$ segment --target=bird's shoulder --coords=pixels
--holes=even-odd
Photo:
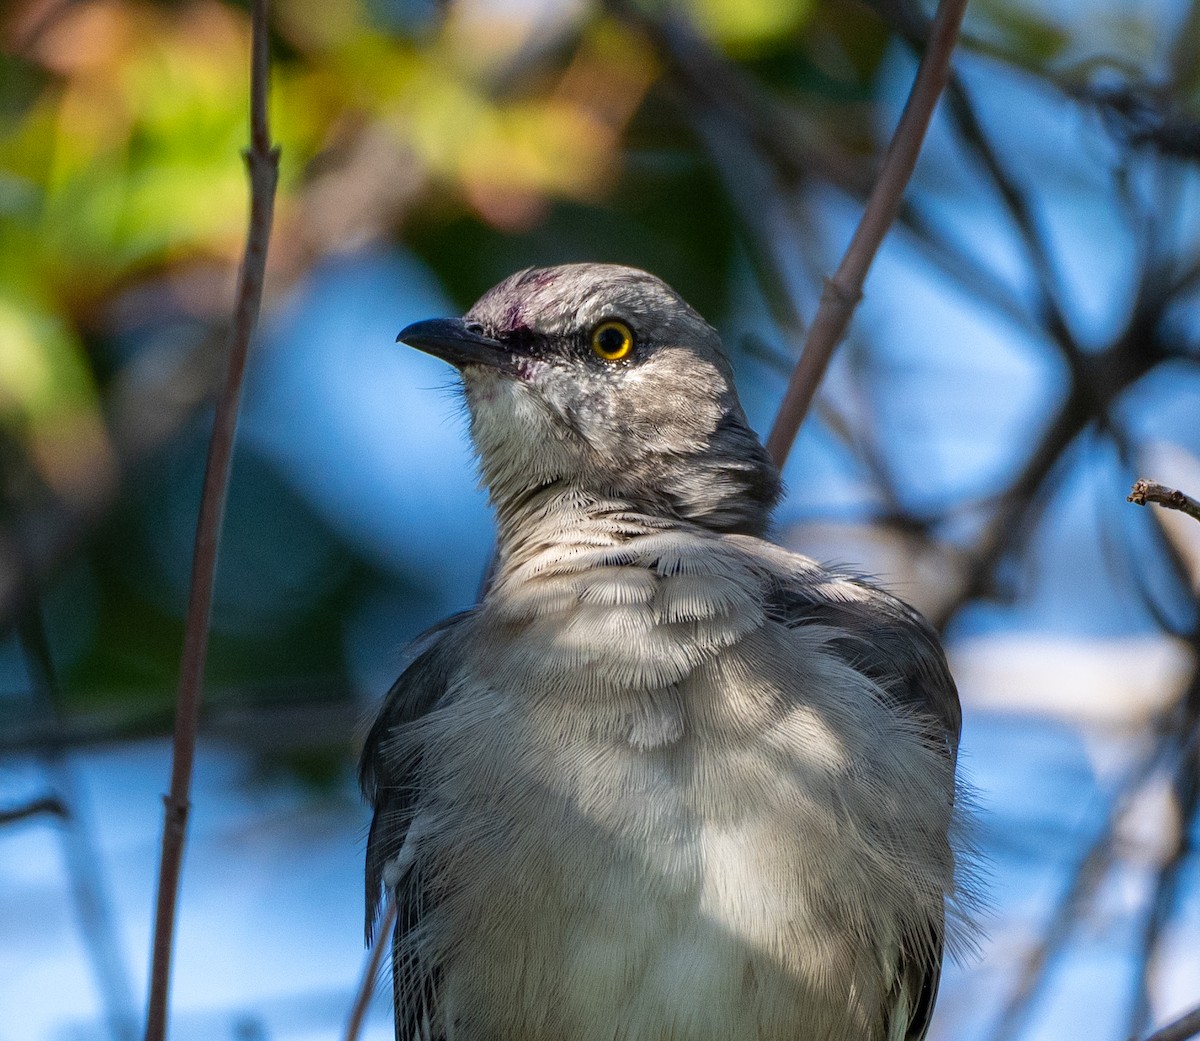
[[[791,628],[822,625],[833,632],[829,645],[845,662],[866,675],[903,709],[932,722],[937,727],[936,739],[954,760],[961,732],[961,709],[957,690],[939,636],[930,623],[910,604],[849,569],[827,565],[769,542],[749,536],[730,535],[723,538],[743,552],[763,581],[766,616]]]

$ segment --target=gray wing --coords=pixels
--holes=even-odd
[[[424,633],[409,646],[408,663],[386,696],[379,713],[364,742],[359,769],[360,786],[374,810],[367,842],[365,881],[365,930],[367,942],[371,942],[382,899],[386,865],[401,852],[416,810],[419,756],[402,760],[389,752],[388,744],[397,728],[420,718],[433,709],[445,695],[456,664],[455,641],[448,638],[471,616],[469,611],[448,618]],[[425,900],[411,877],[396,879],[397,920],[393,935],[393,980],[397,1040],[431,1039],[429,1010],[433,1005],[437,970],[421,964],[401,941],[418,925]]]
[[[767,613],[790,627],[814,624],[835,628],[839,633],[830,646],[847,664],[871,678],[896,703],[929,725],[929,740],[955,764],[961,729],[961,706],[938,634],[921,614],[904,602],[860,578],[801,559],[787,575],[776,577],[767,602]],[[928,935],[902,937],[892,994],[889,1041],[921,1041],[927,1034],[939,984],[944,943],[944,916],[929,923]]]
[[[932,740],[955,762],[961,731],[961,706],[937,632],[918,611],[894,596],[855,576],[796,557],[804,564],[787,575],[776,576],[767,601],[768,614],[792,627],[813,624],[832,627],[842,633],[832,641],[832,648],[849,665],[871,678],[885,693],[914,716],[930,723]]]

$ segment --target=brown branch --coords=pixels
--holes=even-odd
[[[267,111],[269,69],[268,0],[256,0],[252,5],[252,42],[250,120],[251,146],[244,154],[250,181],[250,214],[247,241],[240,274],[227,375],[218,398],[206,466],[196,536],[178,690],[170,791],[165,800],[164,824],[155,917],[149,997],[145,1041],[165,1041],[173,937],[207,649],[209,624],[221,526],[225,508],[237,417],[246,362],[261,303],[278,171],[278,150],[271,145]]]
[[[605,0],[610,11],[642,32],[656,48],[683,101],[682,109],[709,153],[710,162],[723,180],[739,175],[763,177],[752,169],[755,158],[769,167],[780,192],[789,191],[813,177],[824,179],[855,199],[866,200],[875,179],[862,162],[824,139],[788,106],[780,103],[700,40],[679,18],[653,18],[624,0]],[[1024,304],[970,254],[954,248],[934,223],[924,217],[913,202],[902,202],[897,218],[927,259],[966,291],[1020,327],[1029,327],[1033,320]],[[748,239],[769,219],[742,199],[756,196],[741,183],[726,193],[742,221],[749,210]],[[715,151],[712,139],[717,122],[723,124],[722,137],[738,137],[737,150]],[[750,257],[757,270],[774,279],[757,254],[771,258],[774,251],[755,248]],[[918,36],[905,23],[901,27],[916,48],[924,48],[926,24]],[[790,337],[790,321],[776,321]],[[738,166],[738,175],[728,172],[730,165]],[[774,307],[775,301],[768,292],[768,303]],[[1200,267],[1193,276],[1200,280]]]
[[[948,117],[967,149],[973,153],[990,180],[1006,210],[1028,259],[1038,293],[1038,305],[1043,324],[1070,363],[1079,352],[1059,302],[1059,291],[1053,263],[1031,201],[1008,170],[985,132],[961,78],[950,72],[945,89]],[[926,46],[930,26],[918,10],[905,4],[885,4],[880,9],[888,23],[917,51]]]
[[[1156,503],[1164,507],[1180,511],[1200,522],[1200,502],[1177,489],[1173,489],[1145,478],[1136,480],[1126,501],[1145,506],[1149,502]]]
[[[816,315],[767,442],[767,450],[778,466],[782,467],[832,354],[842,337],[862,293],[862,287],[877,250],[899,209],[902,195],[910,177],[934,109],[949,74],[949,62],[966,6],[966,0],[940,0],[925,54],[861,220],[838,269],[826,285]]]
[[[388,900],[384,915],[375,934],[376,938],[364,969],[343,1037],[345,1041],[357,1041],[372,997],[388,939],[395,925],[398,912],[398,902],[393,894]]]
[[[1200,1035],[1200,1005],[1174,1021],[1144,1038],[1143,1041],[1186,1041]]]

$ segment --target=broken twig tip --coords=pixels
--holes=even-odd
[[[1200,502],[1183,492],[1143,478],[1135,481],[1127,498],[1128,502],[1143,506],[1149,503],[1155,503],[1164,507],[1180,511],[1200,522]]]

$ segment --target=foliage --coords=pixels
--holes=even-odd
[[[78,691],[170,690],[185,564],[162,557],[162,529],[183,527],[199,481],[200,416],[219,354],[246,213],[246,186],[238,153],[246,138],[248,19],[243,6],[218,0],[88,0],[78,3],[16,4],[5,22],[0,131],[0,426],[10,518],[66,508],[81,515],[93,541],[80,559],[96,614],[74,637],[73,684]],[[273,126],[283,157],[270,275],[276,300],[329,254],[403,234],[461,302],[519,265],[598,255],[653,267],[714,318],[728,307],[729,273],[745,252],[737,214],[688,122],[680,120],[661,54],[642,32],[597,6],[450,4],[444,12],[411,0],[280,0],[274,6]],[[898,27],[893,3],[692,0],[675,11],[731,62],[796,113],[814,149],[868,176],[876,144],[879,74]],[[281,558],[307,560],[302,591],[278,583],[274,602],[246,619],[234,593],[218,603],[217,675],[227,680],[268,675],[284,660],[336,676],[345,671],[335,615],[380,580],[379,571],[251,455],[238,468],[262,473],[235,495],[229,547],[236,560],[268,559],[274,533],[288,532]],[[975,47],[1080,92],[1101,68],[1107,86],[1150,81],[1159,28],[1112,17],[1071,21],[1032,5],[990,0],[976,4],[966,32]],[[167,416],[126,393],[160,365],[178,366],[186,400]],[[274,491],[237,505],[250,487]]]

